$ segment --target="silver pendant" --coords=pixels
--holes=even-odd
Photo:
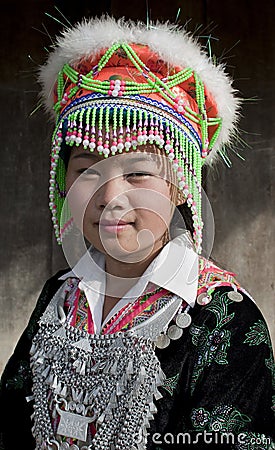
[[[180,338],[182,336],[183,332],[183,330],[176,325],[173,325],[169,327],[167,333],[168,337],[172,340],[176,340]]]
[[[205,293],[201,293],[197,298],[197,303],[202,306],[204,306],[211,302],[211,297]]]
[[[57,407],[58,412],[60,415],[60,420],[57,431],[58,434],[64,436],[77,439],[85,442],[87,438],[87,432],[88,424],[92,422],[95,418],[81,416],[70,412],[64,411]]]
[[[227,295],[230,300],[237,302],[241,302],[243,300],[243,296],[242,294],[238,292],[233,290],[233,291],[228,292]]]
[[[165,334],[162,334],[158,336],[155,342],[156,347],[162,349],[163,349],[169,346],[170,342],[170,338]]]
[[[181,313],[176,316],[176,325],[180,328],[185,328],[189,327],[192,321],[191,316],[187,313]]]

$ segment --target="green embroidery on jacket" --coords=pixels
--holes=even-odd
[[[178,381],[179,377],[179,373],[174,376],[166,379],[164,383],[161,387],[167,391],[172,397],[173,393],[173,392],[176,388]]]
[[[244,429],[251,420],[248,416],[242,413],[237,409],[230,405],[222,405],[216,407],[210,412],[203,408],[193,409],[191,413],[191,418],[192,424],[195,430],[200,430],[220,432],[239,432]]]
[[[200,326],[193,324],[190,328],[190,332],[192,336],[192,342],[198,349],[198,355],[192,376],[191,387],[191,393],[193,393],[197,382],[204,369],[209,366],[214,362],[217,364],[228,364],[227,357],[227,351],[230,345],[231,332],[223,328],[234,318],[235,313],[228,314],[228,305],[233,302],[227,297],[227,293],[220,294],[219,292],[214,292],[212,302],[204,308],[210,311],[215,315],[216,323],[214,329],[209,329],[206,325]]]
[[[243,341],[250,346],[256,345],[265,344],[269,347],[270,353],[270,357],[265,359],[265,364],[267,368],[271,371],[272,383],[272,387],[275,391],[275,366],[272,345],[268,329],[266,324],[261,318],[257,322],[250,327],[250,331],[246,333],[246,339]],[[272,397],[273,403],[275,409],[275,396]]]

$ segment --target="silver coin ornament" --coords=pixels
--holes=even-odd
[[[192,321],[191,316],[187,313],[181,313],[177,315],[176,320],[176,325],[180,328],[185,328],[189,327]]]
[[[173,325],[169,327],[167,333],[168,337],[172,340],[176,340],[180,338],[182,336],[183,332],[182,328],[180,328],[176,325]]]
[[[158,336],[155,342],[156,347],[160,349],[163,349],[169,346],[170,342],[170,339],[166,334],[162,334]]]
[[[162,349],[168,347],[171,341],[172,340],[176,340],[180,339],[183,333],[183,329],[191,325],[192,319],[190,315],[187,312],[190,307],[187,307],[187,311],[185,311],[182,313],[177,314],[176,318],[175,319],[176,324],[171,325],[168,329],[166,334],[164,333],[158,336],[158,337],[155,342],[156,347]]]
[[[202,306],[204,306],[211,302],[211,296],[210,296],[205,292],[206,293],[202,293],[198,295],[197,299],[197,303]]]
[[[233,290],[229,292],[228,291],[227,295],[230,300],[237,302],[241,302],[243,299],[243,295],[240,293],[236,291]]]

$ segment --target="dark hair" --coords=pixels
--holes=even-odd
[[[182,204],[177,206],[177,208],[184,220],[186,227],[187,230],[190,231],[191,235],[193,235],[194,230],[193,226],[192,215],[190,207],[188,206],[186,202]]]

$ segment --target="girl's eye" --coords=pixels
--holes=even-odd
[[[83,169],[78,169],[77,172],[78,174],[91,175],[99,175],[99,174],[96,170],[89,168],[81,168]]]
[[[126,175],[126,178],[143,178],[152,176],[152,174],[147,172],[132,172],[134,173],[130,173]]]

